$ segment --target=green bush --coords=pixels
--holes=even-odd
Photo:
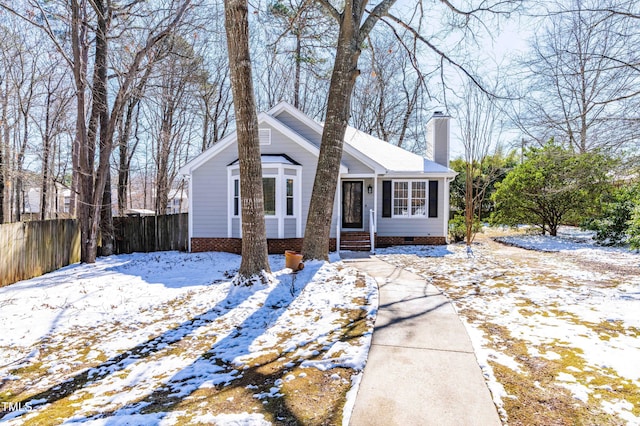
[[[556,236],[559,225],[567,223],[580,223],[580,219],[592,215],[602,193],[608,190],[610,178],[607,171],[611,169],[612,161],[607,157],[596,152],[590,153],[577,153],[551,140],[541,148],[531,148],[524,153],[524,161],[507,174],[504,180],[496,184],[496,189],[491,198],[496,204],[491,219],[492,223],[511,226],[525,224],[537,226],[544,232],[548,231],[551,235]]]
[[[453,217],[449,222],[449,233],[450,241],[455,243],[460,242],[465,240],[466,235],[465,216],[458,214]]]
[[[462,214],[456,214],[453,219],[449,220],[449,233],[450,241],[455,243],[465,241],[466,239],[466,225],[464,213]],[[473,234],[480,232],[481,226],[479,220],[475,217],[473,228]]]
[[[601,213],[596,217],[589,218],[582,222],[581,228],[597,232],[594,238],[600,244],[606,246],[612,246],[623,245],[631,242],[630,237],[640,238],[637,231],[633,228],[634,216],[638,226],[640,227],[640,212],[638,212],[638,203],[640,200],[640,184],[633,187],[618,188],[603,202]]]

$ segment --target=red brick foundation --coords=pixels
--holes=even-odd
[[[196,252],[217,251],[228,252],[237,254],[241,254],[241,240],[233,238],[191,238],[191,252]]]
[[[376,242],[375,240],[376,247],[381,248],[392,246],[405,245],[442,245],[446,244],[446,237],[425,236],[415,237],[410,237],[382,236],[376,235]]]
[[[239,238],[191,238],[191,252],[220,251],[241,254],[242,250],[242,240]],[[282,254],[287,250],[302,251],[303,238],[288,238],[286,239],[267,239],[269,254]],[[335,251],[336,245],[336,238],[330,238],[330,251]]]

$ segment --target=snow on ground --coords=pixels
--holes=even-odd
[[[509,415],[519,416],[523,405],[539,403],[525,399],[537,387],[542,393],[539,400],[557,398],[560,388],[567,390],[574,401],[571,406],[580,402],[612,418],[611,423],[640,424],[640,288],[640,255],[624,249],[601,248],[593,244],[588,235],[565,227],[559,237],[521,235],[497,238],[503,243],[532,250],[528,251],[493,242],[485,237],[468,253],[464,244],[438,247],[394,247],[378,251],[383,259],[423,275],[452,299],[472,338],[476,354],[504,421],[509,421]],[[503,380],[507,370],[516,383],[525,384],[531,379],[529,388],[519,393],[510,380]],[[541,372],[545,372],[551,379],[545,384]],[[556,405],[540,410],[560,410]],[[500,376],[495,370],[500,365]]]
[[[341,263],[312,262],[296,275],[284,267],[284,256],[270,256],[274,282],[251,289],[232,287],[230,280],[239,268],[240,257],[232,254],[163,252],[113,256],[99,259],[94,265],[75,265],[0,289],[0,422],[27,424],[56,416],[68,423],[113,424],[181,424],[185,422],[227,424],[267,424],[278,415],[270,411],[287,387],[314,371],[325,372],[346,391],[356,384],[366,361],[377,303],[376,282]],[[205,396],[227,387],[237,393],[223,402],[232,407],[244,397],[244,407],[251,406],[251,412],[209,412]],[[344,336],[362,318],[361,332]],[[330,372],[349,368],[346,378]],[[237,383],[245,384],[240,392]]]
[[[561,226],[558,231],[557,236],[543,235],[518,235],[497,237],[496,240],[506,244],[527,249],[548,252],[562,252],[566,254],[573,254],[585,259],[589,259],[595,261],[606,259],[606,263],[610,266],[621,265],[626,266],[630,265],[640,267],[640,257],[638,251],[631,251],[627,248],[623,247],[604,247],[596,245],[592,238],[595,232],[582,230],[573,227]]]

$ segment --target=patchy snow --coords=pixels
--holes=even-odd
[[[591,241],[590,234],[571,228],[562,228],[559,237],[527,235],[501,237],[497,239],[509,246],[489,242],[485,236],[468,254],[465,244],[434,247],[403,246],[379,250],[377,254],[385,260],[420,274],[442,290],[452,299],[471,337],[477,358],[504,421],[509,421],[503,405],[506,398],[512,398],[497,379],[491,366],[498,364],[525,377],[529,372],[523,370],[523,361],[547,360],[563,370],[551,381],[554,386],[566,388],[575,399],[633,424],[640,424],[640,409],[631,402],[640,392],[640,255],[625,249],[599,247]],[[524,354],[515,346],[521,343],[526,345]],[[508,246],[530,249],[525,251]]]
[[[270,256],[274,279],[269,284],[239,289],[230,282],[240,263],[240,257],[232,254],[163,252],[159,253],[122,255],[100,258],[94,265],[75,265],[0,289],[0,376],[5,389],[26,391],[29,409],[1,410],[0,418],[10,424],[29,424],[65,400],[68,424],[81,422],[98,425],[153,424],[211,423],[233,425],[270,424],[260,412],[209,413],[204,405],[200,411],[186,413],[178,407],[195,393],[235,383],[263,364],[285,357],[288,361],[282,368],[282,377],[266,388],[246,386],[259,404],[281,397],[282,384],[295,378],[290,372],[295,368],[313,368],[324,371],[342,367],[353,369],[347,405],[351,405],[369,349],[377,305],[377,288],[375,281],[340,263],[310,262],[296,275],[284,267],[284,256]],[[342,342],[343,328],[353,310],[362,311],[368,329],[362,337]],[[175,408],[164,410],[158,408],[159,401]],[[0,401],[6,401],[12,392],[0,393]]]
[[[558,252],[571,253],[579,256],[583,258],[596,261],[606,259],[607,263],[612,264],[619,264],[626,265],[631,264],[640,267],[640,257],[638,251],[631,251],[625,247],[605,247],[597,245],[592,238],[595,233],[592,231],[585,231],[574,227],[562,226],[558,228],[557,236],[530,234],[532,235],[521,235],[497,237],[496,240],[506,244],[527,249],[548,252]]]

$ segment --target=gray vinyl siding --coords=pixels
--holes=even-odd
[[[208,162],[193,171],[192,176],[192,210],[189,215],[192,215],[193,233],[192,237],[227,237],[228,186],[227,177],[227,165],[238,157],[236,144],[231,144]]]
[[[293,218],[285,218],[284,221],[284,238],[296,238],[296,230],[297,220]]]
[[[332,217],[330,234],[330,238],[336,238],[336,231],[339,217],[341,213],[341,201],[339,195],[340,193],[337,189],[335,194],[333,210]],[[341,185],[340,180],[338,185]]]
[[[227,237],[228,191],[229,183],[227,179],[227,166],[238,158],[236,144],[232,144],[192,172],[193,202],[193,237]],[[303,233],[306,221],[317,163],[317,156],[289,139],[279,132],[264,123],[259,128],[271,128],[271,144],[260,146],[262,154],[286,154],[302,166],[300,183],[302,196],[301,202],[302,218],[285,218],[285,238],[290,231],[295,238],[296,233],[296,225],[286,223],[301,220]],[[269,238],[278,238],[277,220],[273,220],[273,225],[267,224],[267,233]],[[239,220],[234,218],[232,224],[232,237],[240,237]]]
[[[424,177],[415,179],[400,179],[382,178],[378,180],[378,208],[376,213],[377,223],[377,235],[382,236],[446,236],[444,225],[443,221],[448,221],[448,212],[445,212],[445,198],[444,194],[445,182],[444,178],[433,178]],[[388,218],[382,217],[382,180],[438,180],[438,217],[434,218],[422,217],[415,218],[393,217]]]
[[[277,218],[273,217],[267,217],[269,216],[265,217],[265,223],[267,235],[267,238],[278,238],[278,222]]]
[[[297,133],[301,135],[306,139],[318,147],[320,146],[321,138],[321,133],[317,132],[300,121],[292,115],[285,111],[283,111],[277,116],[275,118]]]
[[[348,169],[348,174],[368,174],[373,173],[373,168],[369,167],[364,164],[359,160],[343,151],[342,162]]]
[[[368,195],[367,188],[369,185],[374,186],[374,179],[364,179],[364,183],[363,190],[364,194],[363,201],[363,231],[369,231],[370,215],[370,210],[374,208],[374,201],[375,193],[369,194]],[[377,208],[380,209],[381,205]],[[381,193],[381,186],[380,191]]]
[[[241,232],[241,224],[240,219],[239,217],[235,217],[233,218],[232,219],[232,237],[235,238],[240,238]]]

